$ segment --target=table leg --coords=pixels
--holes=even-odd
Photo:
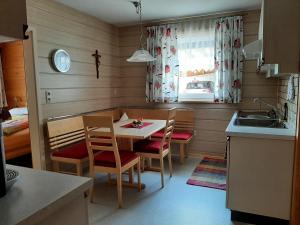
[[[133,184],[134,180],[133,178],[134,174],[134,168],[132,168],[134,167],[130,168],[128,172],[129,174],[129,183]],[[133,140],[134,139],[130,138],[130,150],[133,151]]]

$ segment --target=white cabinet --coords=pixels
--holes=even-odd
[[[19,39],[24,39],[24,31],[22,26],[27,25],[26,6],[26,0],[1,0],[0,3],[0,43],[2,42],[6,42]]]
[[[294,146],[294,141],[290,140],[283,140],[243,137],[234,136],[230,138],[230,147],[228,153],[227,207],[232,210],[242,212],[288,220],[290,219],[290,212],[293,168]]]
[[[261,14],[261,23],[259,32],[259,36],[263,41],[263,58],[265,64],[279,64],[280,73],[295,73],[299,72],[300,62],[299,52],[300,46],[300,28],[299,24],[300,18],[300,0],[264,0],[262,9]]]

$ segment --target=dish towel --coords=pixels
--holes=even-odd
[[[294,79],[294,75],[291,75],[289,78],[288,83],[287,98],[288,101],[294,101],[295,97],[295,92]]]

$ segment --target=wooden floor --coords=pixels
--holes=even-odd
[[[96,182],[95,203],[89,205],[89,212],[90,224],[95,225],[234,225],[239,225],[243,223],[232,223],[230,220],[230,211],[225,208],[225,203],[226,195],[224,191],[188,185],[185,183],[200,160],[201,159],[189,159],[184,165],[180,165],[176,159],[174,161],[174,175],[170,180],[166,170],[165,184],[165,188],[160,190],[160,174],[153,172],[144,172],[142,175],[142,182],[146,184],[146,189],[140,193],[133,189],[124,188],[124,209],[117,209],[117,196],[116,187],[106,183],[106,176],[100,175]]]

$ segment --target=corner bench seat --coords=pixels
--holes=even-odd
[[[88,157],[88,153],[85,140],[82,140],[82,141],[69,145],[58,150],[53,152],[52,155],[54,157],[70,158],[75,159],[83,159]]]
[[[179,131],[174,131],[171,137],[172,138],[171,140],[172,142],[176,142],[176,140],[178,140],[187,141],[187,142],[193,137],[193,133],[189,132]],[[164,133],[164,131],[162,130],[160,131],[159,131],[155,133],[150,137],[154,138],[162,138]]]

